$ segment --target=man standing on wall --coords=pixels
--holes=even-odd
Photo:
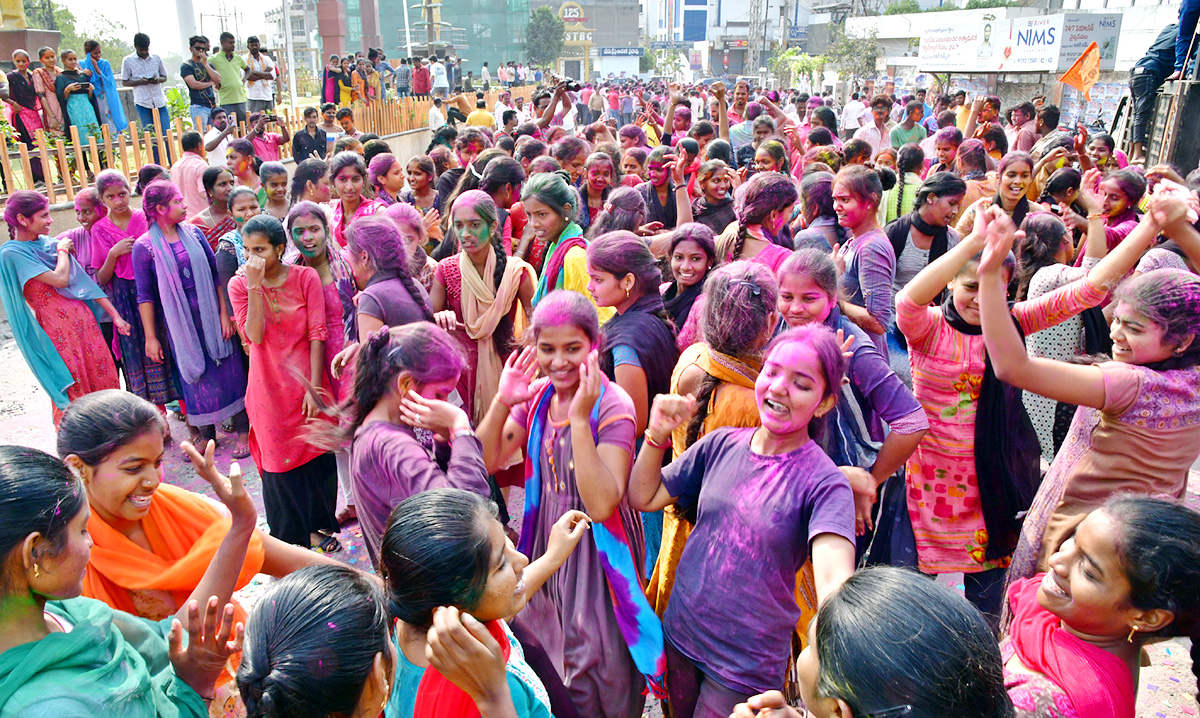
[[[250,36],[247,40],[248,53],[244,59],[248,67],[248,71],[246,75],[247,86],[248,111],[252,113],[256,112],[265,113],[272,111],[275,106],[275,65],[271,58],[261,51],[259,39],[255,36]]]
[[[247,97],[244,82],[248,73],[248,66],[244,59],[235,53],[235,38],[232,33],[223,32],[219,39],[221,47],[219,52],[210,57],[209,64],[221,76],[222,81],[217,93],[218,105],[236,117],[235,125],[239,122],[245,122],[247,118]]]
[[[122,64],[121,76],[124,86],[134,88],[134,100],[143,129],[153,131],[155,127],[154,114],[159,116],[159,131],[164,131],[170,126],[169,114],[166,108],[166,98],[162,86],[167,79],[165,67],[160,57],[149,52],[150,38],[144,33],[137,33],[134,37],[135,53],[125,57]]]

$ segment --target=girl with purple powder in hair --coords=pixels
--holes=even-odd
[[[143,208],[150,223],[149,231],[134,243],[132,257],[140,318],[145,337],[144,354],[149,361],[163,363],[165,345],[170,347],[174,362],[171,370],[182,390],[181,408],[185,409],[192,443],[215,438],[215,426],[231,418],[238,436],[237,453],[248,452],[248,422],[245,411],[246,375],[230,341],[236,329],[228,314],[225,288],[220,285],[213,252],[200,229],[185,222],[186,208],[179,190],[168,181],[152,182],[143,195]],[[158,331],[165,325],[165,337]]]
[[[411,322],[434,321],[427,292],[413,280],[409,267],[404,242],[395,223],[384,217],[365,217],[354,222],[346,236],[348,261],[357,287],[360,291],[357,304],[358,342],[365,341],[368,335],[385,326],[397,326]]]
[[[422,216],[419,209],[405,202],[398,202],[385,209],[384,214],[396,224],[399,229],[409,261],[409,270],[415,280],[428,292],[432,290],[434,279],[434,272],[438,263],[426,253],[425,247],[429,240],[428,227],[429,216]]]
[[[388,207],[398,201],[399,195],[404,188],[406,180],[405,166],[392,153],[383,153],[373,157],[368,168],[368,176],[369,184],[375,189],[375,199]]]
[[[683,180],[683,171],[669,146],[660,146],[651,151],[646,161],[646,180],[636,188],[641,194],[646,207],[646,219],[648,223],[659,223],[663,229],[672,230],[691,218],[691,206],[686,184]],[[676,174],[680,181],[676,182]],[[687,219],[680,219],[686,215]]]
[[[6,202],[4,218],[9,227],[10,241],[0,246],[0,296],[18,346],[39,383],[52,399],[55,426],[71,400],[102,389],[119,388],[119,379],[96,318],[95,306],[107,313],[120,334],[129,335],[130,327],[102,290],[87,274],[73,255],[74,244],[70,238],[56,239],[46,235],[52,223],[47,200],[35,191],[15,191]]]
[[[617,182],[618,170],[611,156],[603,152],[593,152],[587,158],[582,168],[581,177],[577,184],[581,199],[581,205],[579,213],[579,225],[586,231],[597,220]]]
[[[593,533],[605,526],[621,545],[602,547],[595,540],[582,542],[543,590],[534,595],[516,621],[539,639],[566,686],[580,715],[607,718],[633,718],[642,714],[644,679],[628,647],[639,644],[639,634],[623,633],[638,617],[619,613],[639,600],[648,613],[641,587],[642,526],[625,497],[631,457],[636,439],[636,409],[625,389],[605,377],[600,365],[602,338],[596,310],[584,295],[570,291],[553,291],[538,304],[531,318],[532,345],[508,358],[495,399],[478,428],[485,464],[491,472],[505,465],[520,450],[526,455],[526,507],[519,548],[533,560],[545,554],[555,521],[569,510],[584,511],[593,523]],[[623,573],[612,558],[625,551]],[[532,381],[539,369],[545,378]]]
[[[996,266],[997,255],[1008,254],[1014,240],[1014,228],[1004,225],[989,233],[987,248],[980,263],[979,300],[983,334],[997,375],[1014,386],[1080,407],[1026,517],[1009,575],[1011,581],[1045,569],[1047,560],[1089,512],[1099,507],[1110,496],[1123,491],[1181,499],[1186,489],[1188,472],[1200,452],[1200,341],[1200,281],[1194,273],[1173,269],[1153,270],[1121,285],[1115,293],[1111,338],[1113,343],[1112,361],[1083,365],[1029,356],[1021,349],[1020,340],[1004,317],[1006,280]],[[1124,275],[1161,229],[1171,233],[1188,218],[1182,201],[1155,199],[1140,224],[1087,275],[1089,283],[1106,264],[1117,269],[1106,278],[1112,284]]]
[[[617,187],[607,198],[600,213],[596,216],[586,235],[591,239],[615,231],[626,231],[630,232],[651,231],[651,227],[643,228],[646,218],[645,205],[641,195],[634,187]]]
[[[619,129],[617,133],[618,140],[623,151],[632,148],[640,148],[646,152],[650,152],[651,148],[649,144],[644,130],[637,125],[631,124],[627,124]]]
[[[722,262],[746,260],[762,264],[774,273],[791,252],[780,243],[798,197],[797,187],[789,177],[778,173],[767,172],[754,175],[740,192],[737,222],[726,228],[717,241],[717,252]]]
[[[148,223],[143,210],[130,207],[130,185],[120,171],[106,170],[96,175],[96,188],[107,212],[91,227],[92,247],[89,262],[98,284],[105,288],[119,312],[131,321],[130,335],[118,338],[119,358],[128,390],[158,406],[165,414],[165,405],[180,398],[181,392],[173,377],[173,360],[169,351],[165,351],[161,362],[149,360],[145,354],[145,337],[138,316],[137,287],[131,253],[135,241],[148,231]],[[159,334],[166,332],[160,320]]]
[[[833,188],[834,209],[840,225],[851,234],[849,240],[834,249],[834,257],[840,269],[840,287],[843,298],[839,300],[839,307],[846,317],[866,331],[883,356],[887,357],[886,331],[893,314],[892,290],[896,261],[895,253],[889,239],[877,223],[877,212],[885,188],[878,172],[855,165],[843,168],[835,177]]]
[[[817,602],[829,596],[854,570],[854,499],[848,480],[810,435],[836,403],[846,362],[834,333],[824,326],[807,326],[785,332],[766,347],[754,391],[760,426],[753,428],[718,428],[705,434],[665,468],[662,464],[674,430],[688,422],[697,409],[695,397],[667,394],[657,397],[629,485],[629,504],[646,512],[673,505],[697,509],[695,525],[681,556],[672,593],[663,619],[667,650],[667,682],[672,715],[682,718],[728,715],[751,695],[783,688],[793,632],[802,613],[795,596],[796,576],[811,553]]]

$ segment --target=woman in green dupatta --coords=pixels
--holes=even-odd
[[[215,681],[230,655],[241,650],[243,628],[233,623],[233,606],[227,603],[243,561],[257,514],[237,475],[213,482],[214,490],[233,515],[231,527],[197,589],[176,616],[157,623],[112,609],[100,601],[79,597],[92,544],[86,529],[90,513],[83,483],[58,459],[36,449],[0,445],[0,607],[0,715],[27,718],[71,718],[89,716],[121,716],[125,718],[205,718]],[[139,487],[127,500],[148,502],[151,496]],[[211,443],[205,460],[212,463]],[[203,617],[198,599],[206,602]]]

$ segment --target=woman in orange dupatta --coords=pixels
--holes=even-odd
[[[152,403],[119,389],[91,393],[72,403],[59,426],[58,453],[83,478],[91,511],[87,529],[94,543],[83,586],[83,596],[99,599],[114,608],[154,621],[174,615],[204,578],[231,524],[229,512],[205,497],[163,482],[162,465],[164,420]],[[251,537],[243,566],[231,591],[243,588],[258,573],[282,576],[312,563],[335,563],[332,559],[284,543],[256,530]],[[233,679],[239,656],[235,656],[218,681],[210,716],[245,715]],[[213,466],[213,443],[202,457],[190,444],[184,446],[199,474],[215,487],[228,482]],[[228,594],[217,599],[235,604],[235,621],[246,621],[246,611]]]
[[[672,436],[673,460],[709,430],[723,426],[750,427],[759,425],[759,413],[754,393],[755,382],[762,365],[761,350],[771,338],[779,318],[775,310],[777,286],[772,273],[763,265],[739,260],[712,272],[705,283],[703,312],[700,321],[705,342],[693,344],[683,351],[671,378],[671,393],[696,396],[698,411],[690,422],[677,428]],[[663,536],[659,556],[646,588],[647,597],[660,618],[666,610],[675,579],[675,572],[696,518],[672,506],[664,512]]]

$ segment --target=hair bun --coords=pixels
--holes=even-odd
[[[559,169],[561,170],[556,170],[552,173],[562,178],[568,185],[572,185],[572,181],[569,173],[565,170]]]

